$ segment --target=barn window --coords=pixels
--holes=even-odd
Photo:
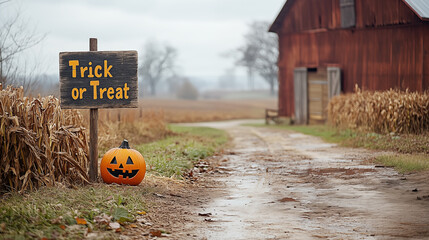
[[[346,28],[353,27],[356,25],[355,12],[355,0],[340,0],[341,21],[341,24],[342,28]]]

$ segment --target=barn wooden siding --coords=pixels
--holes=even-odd
[[[363,89],[376,90],[384,90],[392,88],[409,89],[413,91],[423,91],[429,88],[429,24],[423,21],[404,3],[400,0],[355,0],[356,18],[356,27],[344,29],[341,28],[341,21],[339,0],[288,0],[291,7],[278,27],[280,53],[279,60],[279,113],[283,116],[291,116],[294,112],[294,102],[293,79],[294,69],[298,67],[306,67],[310,68],[336,66],[340,67],[342,71],[342,92],[352,92],[356,83]]]

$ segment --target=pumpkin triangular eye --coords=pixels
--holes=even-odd
[[[129,156],[126,163],[127,164],[134,164],[131,158]]]
[[[116,157],[114,157],[110,163],[111,164],[117,164]]]

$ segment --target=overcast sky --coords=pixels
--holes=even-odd
[[[234,62],[230,59],[226,59],[220,55],[229,50],[234,49],[241,45],[249,23],[256,20],[273,21],[286,0],[121,0],[75,0],[71,1],[49,0],[13,0],[1,5],[0,14],[9,14],[19,9],[23,19],[27,20],[31,29],[35,29],[40,34],[46,34],[44,41],[26,54],[27,61],[33,61],[35,55],[43,65],[43,71],[49,74],[58,74],[58,53],[65,51],[87,51],[89,38],[94,37],[98,38],[98,50],[135,50],[140,51],[147,40],[154,40],[171,45],[178,50],[178,64],[182,75],[194,77],[216,77],[222,75],[226,69],[231,67]]]

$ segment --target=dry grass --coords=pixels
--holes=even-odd
[[[104,109],[100,110],[100,120],[108,122],[134,122],[145,118],[145,116],[157,114],[162,115],[165,121],[169,123],[195,122],[214,121],[237,119],[248,119],[265,118],[265,108],[277,108],[277,99],[249,100],[200,100],[196,101],[172,99],[142,99],[138,109]]]
[[[119,146],[123,139],[126,139],[133,145],[141,144],[155,141],[161,139],[163,139],[168,136],[173,135],[173,133],[168,127],[164,120],[164,117],[162,113],[151,111],[152,112],[147,111],[141,118],[125,121],[99,121],[99,153],[101,154],[107,151],[108,149]]]
[[[356,93],[337,96],[332,99],[328,106],[328,119],[331,124],[338,127],[368,131],[379,133],[414,133],[419,134],[429,130],[429,93],[420,93],[405,91],[392,90],[380,92],[375,92],[363,91],[356,87]]]
[[[88,162],[88,139],[82,124],[82,117],[76,110],[61,110],[58,99],[53,97],[33,98],[24,97],[24,92],[22,88],[9,88],[0,91],[0,144],[1,148],[0,157],[0,190],[5,191],[14,190],[21,191],[34,189],[44,185],[50,186],[58,182],[76,184],[88,182],[87,168]]]

